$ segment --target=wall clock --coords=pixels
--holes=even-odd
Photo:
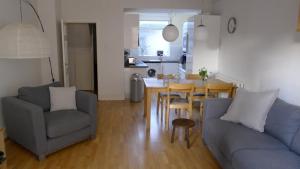
[[[235,33],[235,32],[237,28],[237,19],[234,17],[230,17],[232,18],[229,18],[227,27],[228,33],[232,34]]]

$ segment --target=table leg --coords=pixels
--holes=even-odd
[[[145,85],[144,87],[144,117],[148,116],[147,115],[147,89]]]
[[[152,101],[151,96],[152,96],[151,89],[147,88],[146,91],[145,99],[146,97],[145,104],[145,111],[144,109],[146,116],[146,129],[149,130],[150,130],[151,120],[151,99]]]

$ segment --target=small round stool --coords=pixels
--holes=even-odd
[[[184,127],[185,129],[185,139],[187,142],[187,148],[190,148],[189,133],[189,129],[195,126],[195,122],[193,120],[189,119],[179,118],[180,119],[176,119],[172,121],[173,128],[172,132],[171,143],[174,143],[175,131],[176,127]]]

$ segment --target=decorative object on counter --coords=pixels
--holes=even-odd
[[[204,41],[208,39],[208,32],[207,28],[203,23],[203,15],[201,15],[200,25],[197,26],[196,31],[196,39],[200,41]]]
[[[169,42],[173,42],[177,39],[179,35],[179,31],[177,27],[176,26],[172,24],[172,15],[170,18],[170,24],[167,25],[163,30],[162,35],[165,40]]]
[[[51,48],[48,40],[45,35],[44,27],[36,9],[34,7],[29,1],[25,0],[20,0],[20,9],[21,23],[14,24],[10,24],[3,27],[0,32],[0,58],[13,59],[28,59],[45,58],[49,58],[50,71],[53,83],[54,80],[51,62]],[[42,31],[38,30],[33,24],[24,24],[23,19],[22,2],[30,6],[34,12],[38,20],[41,27]]]
[[[237,28],[237,19],[234,17],[230,17],[232,18],[229,18],[227,25],[227,29],[229,34],[231,34],[235,33],[235,32]]]
[[[199,70],[199,74],[201,78],[203,81],[208,79],[208,72],[206,68],[204,67]]]
[[[164,52],[163,50],[158,50],[157,52],[157,56],[163,56]]]

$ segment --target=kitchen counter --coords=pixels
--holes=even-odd
[[[131,64],[125,65],[125,68],[148,68],[148,65],[146,64],[142,61],[138,60],[138,62],[137,60],[135,64]]]
[[[143,60],[144,63],[180,63],[179,60],[161,60],[163,61],[159,60]]]

